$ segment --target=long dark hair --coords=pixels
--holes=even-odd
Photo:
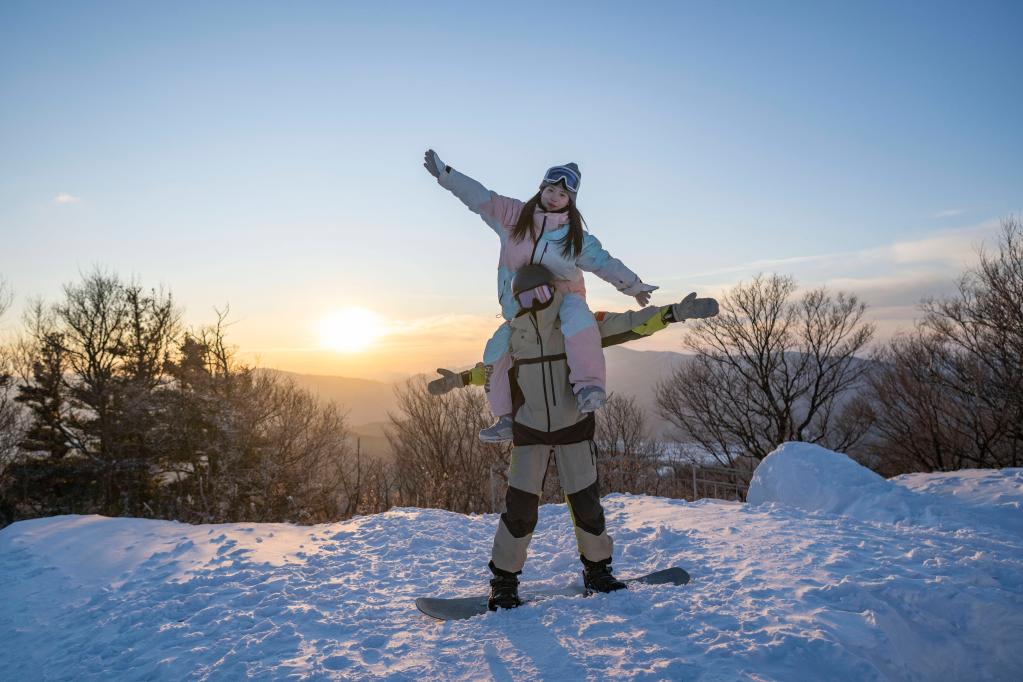
[[[576,206],[575,201],[571,200],[568,207],[569,219],[569,230],[565,237],[559,241],[562,246],[562,256],[573,260],[583,249],[583,236],[585,221]],[[523,241],[527,238],[533,238],[533,215],[537,206],[539,205],[542,191],[538,191],[535,195],[524,204],[520,215],[512,233],[513,240]]]

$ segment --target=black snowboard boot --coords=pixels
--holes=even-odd
[[[520,606],[522,602],[518,595],[518,574],[505,571],[496,567],[491,561],[489,567],[494,574],[494,578],[490,581],[491,589],[487,607],[491,611],[495,611],[499,608],[508,609]]]
[[[627,585],[615,578],[610,569],[611,559],[599,562],[592,562],[581,556],[584,567],[583,575],[586,594],[592,594],[596,592],[606,593],[622,589],[627,589]]]

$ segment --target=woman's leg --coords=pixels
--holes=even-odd
[[[512,366],[512,359],[509,349],[511,334],[510,324],[505,321],[495,332],[486,345],[484,352],[483,361],[486,365],[487,379],[484,387],[487,399],[494,418],[512,414],[512,402],[509,372]]]
[[[569,380],[576,395],[583,388],[592,386],[606,391],[606,366],[601,344],[601,337],[596,321],[585,300],[582,296],[572,293],[564,296],[560,309],[561,327],[564,336],[567,361],[569,368]]]

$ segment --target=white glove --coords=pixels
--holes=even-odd
[[[424,159],[424,167],[433,177],[438,178],[445,170],[446,166],[441,160],[434,150],[429,149],[425,152]]]
[[[640,280],[638,280],[632,285],[620,291],[627,295],[634,296],[637,301],[640,305],[645,307],[649,302],[651,292],[659,288],[658,286],[645,284]]]

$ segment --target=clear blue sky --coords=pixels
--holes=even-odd
[[[664,304],[692,289],[716,292],[761,270],[791,273],[808,285],[823,283],[860,292],[882,317],[901,320],[920,295],[939,290],[998,218],[1023,208],[1023,2],[967,2],[599,3],[106,3],[4,2],[0,11],[0,273],[22,301],[34,295],[54,299],[61,285],[96,265],[173,290],[194,322],[209,321],[212,307],[230,303],[242,349],[261,351],[266,363],[309,370],[294,353],[323,362],[323,372],[371,375],[403,353],[419,362],[467,362],[495,322],[496,237],[420,168],[425,147],[501,193],[527,199],[547,166],[575,160],[584,172],[579,206],[605,247],[662,290],[655,302]],[[311,324],[330,309],[360,304],[406,326],[387,354],[337,360],[315,352]],[[625,308],[630,301],[593,279],[593,306]],[[437,346],[454,323],[464,332],[460,342]]]

